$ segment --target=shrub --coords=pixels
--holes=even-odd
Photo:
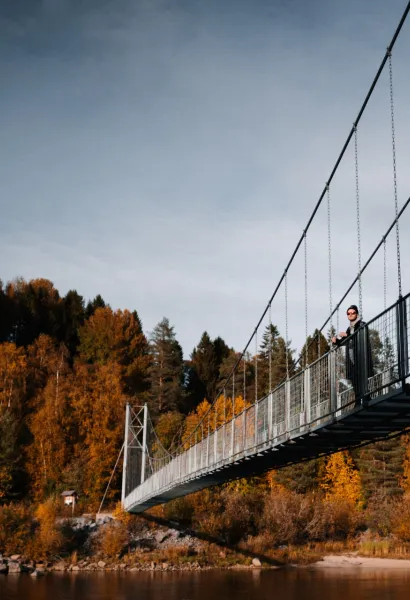
[[[224,501],[224,509],[222,515],[222,525],[223,535],[229,543],[236,543],[247,536],[255,533],[255,517],[258,513],[261,502],[261,494],[253,492],[244,493],[226,490],[221,494]]]
[[[180,497],[182,498],[177,498],[168,503],[164,505],[164,515],[166,519],[170,520],[174,520],[187,523],[191,523],[192,518],[194,511],[193,506],[191,502],[189,497]]]
[[[410,541],[410,494],[405,494],[402,498],[394,501],[391,506],[390,519],[391,517],[391,532],[400,540],[405,542]]]
[[[313,513],[306,527],[306,531],[311,539],[320,540],[330,539],[335,540],[345,539],[354,534],[363,522],[362,515],[352,502],[338,498],[334,498],[322,499],[318,497],[312,503],[313,509]]]
[[[0,506],[0,552],[7,554],[20,553],[25,551],[28,543],[32,536],[33,528],[33,517],[29,508],[22,504],[15,504],[11,503],[9,504]]]
[[[391,498],[382,491],[372,496],[369,501],[364,514],[366,525],[372,532],[382,536],[387,536],[392,531],[392,519],[395,505],[397,504],[397,501],[392,502]]]
[[[275,540],[275,544],[294,543],[302,542],[306,535],[306,528],[307,524],[310,520],[312,512],[312,506],[310,497],[299,495],[293,492],[280,490],[273,490],[265,499],[260,525],[263,530]]]
[[[128,543],[128,534],[126,525],[118,521],[114,521],[102,526],[96,539],[96,544],[97,550],[101,551],[106,557],[115,558],[121,554]]]
[[[56,525],[57,504],[55,499],[51,497],[39,505],[34,513],[39,525],[35,533],[33,549],[39,556],[46,556],[57,551],[63,543],[63,537],[61,531]]]

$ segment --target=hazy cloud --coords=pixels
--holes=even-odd
[[[275,2],[241,0],[221,2],[129,0],[109,1],[0,2],[0,125],[3,143],[0,150],[1,212],[0,228],[1,278],[48,276],[63,294],[72,287],[89,299],[99,293],[114,307],[137,309],[147,332],[165,315],[171,320],[187,356],[205,329],[238,348],[242,348],[277,282],[327,178],[403,10],[402,1],[328,3],[323,0]],[[363,260],[367,257],[394,216],[388,76],[385,72],[359,130],[359,146]],[[353,152],[350,148],[331,189],[334,303],[357,272],[355,185]],[[408,78],[409,26],[407,22],[394,55],[399,203],[410,195],[409,152]],[[323,205],[308,237],[309,330],[322,323],[328,306],[327,272],[327,211]],[[295,346],[302,344],[304,332],[303,252],[289,275],[289,330]],[[382,256],[363,281],[366,318],[382,308]],[[389,301],[396,299],[394,237],[389,245]],[[283,290],[272,308],[273,318],[283,333]],[[409,250],[407,215],[401,225],[404,257]],[[403,260],[404,286],[409,284],[410,267]]]

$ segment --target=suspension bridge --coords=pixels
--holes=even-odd
[[[410,11],[409,1],[368,92],[316,205],[273,293],[249,340],[214,402],[189,436],[174,450],[165,450],[155,431],[147,406],[126,408],[122,493],[122,504],[127,511],[137,513],[148,508],[217,484],[267,471],[396,435],[410,426],[410,294],[403,294],[399,221],[410,202],[410,198],[399,208],[397,182],[393,72],[393,48]],[[327,204],[329,315],[319,331],[334,330],[334,318],[339,332],[339,310],[350,291],[357,286],[360,316],[363,308],[362,276],[379,252],[383,255],[384,310],[366,322],[360,321],[354,333],[332,345],[327,353],[309,362],[309,348],[306,344],[296,365],[290,365],[286,352],[286,377],[279,386],[272,386],[272,343],[269,344],[269,392],[259,390],[257,368],[258,334],[265,319],[269,322],[268,330],[272,336],[271,308],[279,290],[284,290],[286,348],[288,343],[288,273],[297,254],[301,252],[304,258],[305,272],[304,284],[306,340],[308,337],[308,295],[307,254],[309,230],[323,201]],[[361,240],[359,170],[359,124],[386,65],[389,77],[392,168],[392,221],[369,257],[363,262],[361,252]],[[333,304],[331,234],[331,192],[333,179],[347,150],[353,145],[357,227],[357,273],[348,289],[335,305]],[[387,277],[386,244],[390,235],[394,237],[397,268],[398,300],[387,307],[386,282]],[[255,396],[252,404],[236,406],[235,401],[243,386],[242,399],[246,394],[248,348],[255,342]],[[319,335],[310,344],[320,343]]]

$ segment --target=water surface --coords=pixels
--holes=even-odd
[[[248,571],[158,572],[102,573],[53,573],[38,579],[25,575],[0,576],[0,600],[239,600],[243,599],[262,600],[408,600],[410,596],[410,571],[387,569],[353,568],[331,568],[324,570],[299,569],[266,571]]]

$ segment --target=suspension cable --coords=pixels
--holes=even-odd
[[[307,254],[307,236],[305,230],[304,235],[304,264],[305,286],[305,334],[305,366],[307,366],[308,360],[308,351],[307,353],[308,345],[308,277]]]
[[[387,230],[384,235],[371,254],[368,259],[362,267],[361,274],[363,274],[383,244],[385,239],[387,240],[388,235],[389,235],[395,226],[396,222],[396,217]],[[358,281],[358,274],[352,282],[343,295],[340,299],[336,307],[333,311],[333,313],[339,310],[340,306],[346,298]],[[400,210],[398,216],[398,220],[410,204],[410,196]],[[326,320],[321,327],[319,331],[323,331],[329,322],[330,315]],[[301,356],[300,355],[296,363],[297,364],[301,361]]]
[[[288,291],[287,276],[287,272],[285,272],[285,345],[286,367],[286,378],[289,379],[289,369],[288,348]]]
[[[329,289],[329,304],[330,324],[332,329],[333,325],[332,320],[332,265],[331,228],[331,215],[330,192],[330,187],[327,183],[327,217],[328,239],[328,267]]]
[[[383,71],[389,55],[393,49],[399,35],[410,11],[410,0],[409,0],[383,58],[355,120],[329,176],[327,180],[329,186],[344,156],[356,129],[360,121],[378,82]],[[259,320],[255,329],[259,327],[263,320],[268,310],[268,306],[276,296],[285,278],[287,272],[293,262],[298,251],[303,241],[305,232],[307,232],[325,196],[327,187],[325,186],[309,218],[306,226],[288,262],[284,272],[280,278],[272,294],[270,299]],[[253,332],[245,347],[226,379],[225,384],[231,379],[233,373],[237,368],[241,359],[248,348],[253,338]]]
[[[361,244],[360,221],[360,205],[359,182],[358,150],[358,141],[357,126],[355,126],[354,135],[354,144],[355,166],[356,199],[356,209],[357,231],[357,242],[358,264],[358,280],[359,302],[359,313],[361,317],[363,316],[362,293],[361,263]]]
[[[398,200],[397,181],[396,158],[395,128],[394,107],[393,80],[392,57],[391,49],[388,54],[389,70],[390,98],[391,123],[392,143],[393,173],[394,195],[396,222],[396,237],[397,259],[398,283],[399,298],[402,297],[401,265],[400,248],[400,241],[398,215]]]
[[[272,390],[272,352],[273,338],[272,325],[271,308],[271,304],[269,307],[269,394]]]
[[[258,331],[256,328],[255,335],[255,402],[257,402],[258,398]]]
[[[386,310],[387,306],[387,254],[386,241],[386,237],[384,237],[383,240],[383,274],[384,288],[384,292],[383,297],[384,301],[383,306],[384,304],[384,310]]]
[[[105,500],[105,498],[112,480],[114,474],[118,464],[119,460],[124,449],[125,443],[125,441],[124,441],[118,455],[113,469],[107,485],[102,499],[97,514],[101,512],[101,509]]]
[[[244,355],[243,358],[243,393],[244,407],[246,404],[246,355]]]
[[[233,416],[235,416],[235,372],[233,373],[232,382],[232,402],[233,412]]]
[[[363,274],[383,244],[383,243],[395,226],[396,218],[391,224],[381,240],[377,245],[362,268],[362,274]],[[333,313],[337,313],[337,317],[339,322],[339,308],[342,303],[346,298],[358,281],[358,274],[352,282],[339,301],[336,307],[333,311]],[[399,212],[398,218],[400,218],[410,203],[410,196],[402,207]],[[329,316],[318,331],[318,339],[320,339],[319,336],[320,332],[323,331],[328,324],[330,320],[330,316]],[[303,356],[301,352],[295,364],[295,368],[301,361]],[[313,343],[316,342],[316,337],[311,340],[311,341],[308,347],[309,349]],[[284,383],[285,379],[282,379],[279,385],[281,385]],[[320,343],[318,346],[320,347]]]

